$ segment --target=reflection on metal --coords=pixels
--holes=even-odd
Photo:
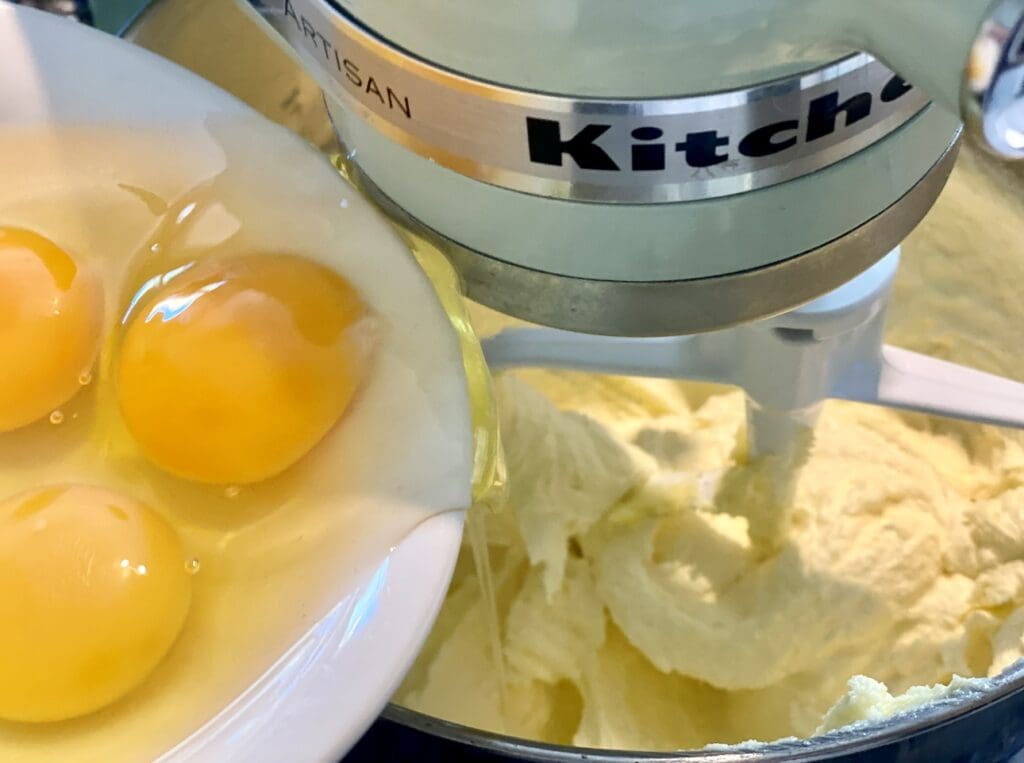
[[[14,4],[24,5],[59,15],[74,18],[84,23],[93,24],[93,19],[89,4],[86,0],[14,0]]]
[[[1003,0],[997,3],[981,26],[972,46],[964,81],[964,109],[969,127],[982,138],[982,144],[1003,158],[1014,159],[1024,158],[1024,0]]]

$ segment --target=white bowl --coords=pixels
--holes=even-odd
[[[336,761],[355,743],[384,706],[416,656],[442,603],[460,546],[463,514],[451,511],[425,521],[390,553],[365,565],[353,579],[359,581],[338,592],[338,604],[241,695],[206,724],[160,758],[161,763],[188,761]],[[22,7],[0,4],[0,123],[61,121],[65,123],[112,122],[137,118],[142,107],[148,119],[158,122],[205,110],[250,112],[249,107],[200,78],[147,51],[73,22]],[[100,92],[87,86],[90,81],[108,83]],[[467,420],[465,438],[471,436]]]
[[[160,763],[265,762],[339,761],[379,714],[417,655],[443,601],[461,541],[462,514],[449,513],[435,517],[417,528],[363,584],[348,591],[343,600],[249,689],[210,722],[160,759]]]

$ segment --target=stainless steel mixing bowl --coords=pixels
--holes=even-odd
[[[732,763],[783,761],[869,761],[873,763],[896,761],[968,763],[1024,763],[1024,664],[1018,663],[994,681],[990,690],[959,695],[880,724],[850,728],[812,739],[724,749],[674,753],[592,750],[554,746],[490,734],[391,705],[346,759],[347,763],[370,761],[417,761],[422,763],[458,761],[589,761],[593,763],[625,763],[629,761],[662,761]],[[326,151],[338,149],[316,85],[289,56],[274,44],[228,0],[156,0],[146,3],[122,35],[199,73],[248,102],[270,118],[295,130]],[[1024,185],[1019,189],[1002,188],[1003,193],[1020,193]]]

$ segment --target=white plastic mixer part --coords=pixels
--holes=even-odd
[[[1024,428],[1024,384],[884,344],[882,338],[886,309],[899,260],[898,248],[855,279],[807,305],[772,319],[706,334],[647,339],[596,336],[545,328],[508,329],[484,341],[484,352],[493,371],[516,367],[544,367],[623,375],[689,379],[735,385],[747,392],[748,446],[752,455],[787,454],[802,429],[812,428],[823,400],[837,398],[1002,426]]]

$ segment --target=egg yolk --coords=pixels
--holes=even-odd
[[[118,392],[123,418],[140,446],[154,462],[175,475],[202,482],[235,485],[256,482],[276,475],[302,458],[334,426],[349,404],[367,366],[367,335],[355,328],[366,311],[353,287],[330,268],[296,256],[260,255],[207,263],[180,275],[133,312],[128,321],[118,359]]]
[[[62,720],[83,715],[114,701],[141,683],[165,655],[183,626],[190,600],[190,580],[181,544],[173,528],[154,511],[136,500],[98,487],[62,486],[34,490],[0,501],[0,719],[31,722]]]
[[[96,355],[102,322],[102,296],[98,283],[81,269],[67,253],[51,241],[31,231],[9,227],[0,227],[0,432],[16,429],[42,418],[67,401],[81,388],[80,380],[89,369]]]

